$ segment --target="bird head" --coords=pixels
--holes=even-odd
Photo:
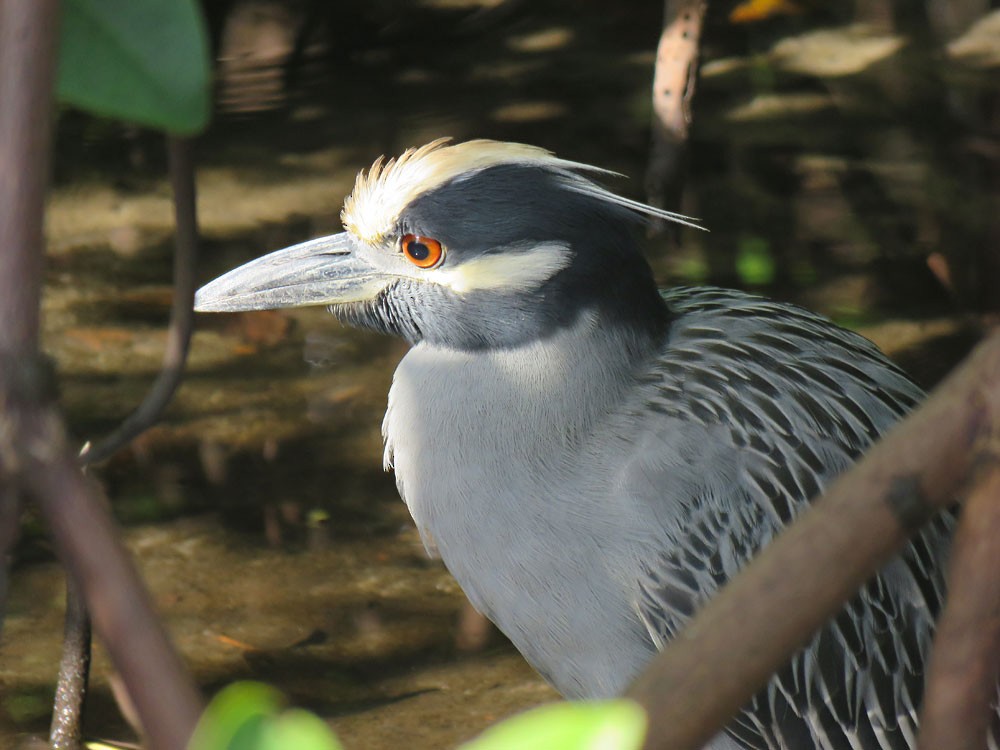
[[[345,323],[399,335],[413,343],[423,341],[463,350],[515,346],[553,334],[588,312],[606,315],[607,323],[657,325],[666,317],[649,268],[636,247],[629,224],[643,213],[697,227],[686,218],[613,194],[584,175],[608,171],[561,159],[545,150],[528,145],[478,140],[451,145],[441,139],[388,160],[379,159],[367,172],[360,173],[340,215],[345,231],[273,252],[225,274],[197,291],[195,309],[206,313],[323,305]]]

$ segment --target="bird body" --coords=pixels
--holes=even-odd
[[[419,343],[404,358],[396,372],[384,426],[387,465],[395,466],[398,486],[429,549],[443,558],[473,603],[506,633],[530,663],[567,697],[604,697],[619,694],[684,623],[826,485],[921,397],[921,391],[867,341],[805,311],[725,289],[680,289],[665,293],[664,302],[676,317],[663,341],[647,355],[630,361],[619,335],[588,318],[544,346],[485,352],[440,351]],[[885,714],[886,747],[909,747],[915,730],[924,661],[944,587],[938,562],[946,553],[949,525],[944,519],[919,538],[920,552],[899,558],[851,606],[860,624],[882,614],[893,635],[838,631],[844,624],[832,623],[820,638],[827,663],[808,668],[809,651],[796,662],[802,674],[795,685],[772,683],[771,708],[787,712],[781,730],[758,727],[748,732],[772,737],[776,747],[811,747],[779,740],[783,732],[804,731],[785,694],[832,694],[857,717],[861,705]],[[475,419],[462,418],[467,398],[477,405]],[[467,467],[462,473],[439,470],[452,464]],[[878,696],[872,685],[894,685]],[[907,732],[896,733],[898,715]]]
[[[494,621],[536,669],[568,698],[618,695],[709,598],[863,451],[922,398],[922,392],[869,341],[803,309],[728,290],[679,288],[660,294],[628,228],[637,211],[688,221],[614,195],[579,174],[594,168],[557,159],[534,147],[475,141],[450,147],[437,142],[371,168],[345,203],[344,234],[316,240],[256,260],[201,289],[196,303],[201,310],[253,309],[300,304],[326,304],[344,322],[405,337],[413,345],[396,370],[384,423],[385,459],[430,553],[439,554],[477,608]],[[943,516],[925,529],[708,745],[712,748],[865,749],[914,748],[923,672],[943,583],[951,520]]]

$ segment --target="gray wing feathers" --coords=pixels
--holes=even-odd
[[[621,470],[625,490],[656,505],[653,512],[672,537],[642,563],[636,607],[657,648],[671,638],[690,616],[836,476],[923,397],[922,391],[867,340],[806,311],[737,292],[713,289],[675,289],[664,295],[677,317],[662,357],[644,382],[646,403],[638,407],[663,415],[654,430],[634,436],[634,459]],[[942,570],[952,523],[944,516],[919,535],[905,553],[887,566],[754,700],[728,729],[729,737],[748,748],[894,749],[915,747],[916,718],[935,615],[943,602]],[[675,455],[690,457],[686,465],[657,466],[654,456],[666,442]],[[684,497],[678,504],[664,505],[664,497]]]

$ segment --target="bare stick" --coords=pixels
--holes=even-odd
[[[0,163],[0,320],[0,352],[36,354],[38,345],[42,258],[42,233],[45,191],[49,170],[51,100],[55,68],[55,53],[59,0],[3,0],[0,4]]]
[[[964,503],[949,565],[947,606],[940,619],[931,656],[921,721],[920,750],[982,750],[991,720],[996,722],[996,712],[991,705],[997,698],[997,680],[1000,673],[1000,466],[994,458]]]
[[[91,657],[91,623],[83,598],[83,593],[72,576],[66,576],[66,609],[62,652],[53,705],[53,713],[48,743],[53,750],[77,750],[83,746],[82,735],[82,715],[87,689]]]
[[[700,749],[830,617],[840,610],[859,588],[936,511],[953,503],[990,434],[1000,423],[1000,331],[985,341],[934,393],[925,404],[872,449],[859,464],[836,481],[826,494],[755,559],[715,597],[656,659],[630,690],[630,695],[647,708],[651,722],[645,748]]]
[[[678,142],[686,142],[691,118],[690,105],[694,95],[702,25],[707,6],[707,0],[666,0],[664,12],[664,25],[658,45],[654,74],[652,98],[655,121]]]
[[[652,95],[651,149],[645,183],[648,201],[654,206],[663,207],[679,203],[681,166],[686,148],[691,117],[690,107],[695,91],[702,26],[708,0],[665,0],[664,23],[657,49]]]
[[[137,409],[122,421],[117,429],[93,446],[84,447],[80,460],[87,464],[99,462],[109,457],[155,423],[171,399],[182,378],[193,327],[193,305],[198,237],[192,145],[189,140],[170,136],[168,140],[171,182],[174,194],[176,233],[173,274],[174,286],[171,316],[163,362],[160,372],[149,393]]]
[[[3,483],[3,477],[0,477],[0,638],[3,634],[3,625],[6,614],[6,605],[9,586],[9,572],[10,556],[16,542],[19,530],[20,498],[16,488]]]

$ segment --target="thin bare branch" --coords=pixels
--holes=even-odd
[[[975,465],[1000,424],[1000,334],[995,332],[934,392],[927,402],[874,448],[710,602],[634,684],[629,694],[649,709],[650,727],[645,748],[700,749],[767,681],[880,568],[933,513],[953,503]]]
[[[10,557],[17,539],[19,529],[20,499],[17,488],[7,483],[4,477],[0,476],[0,637],[2,637],[5,618],[7,597],[9,589],[9,573]]]
[[[702,28],[708,0],[665,0],[664,23],[657,49],[652,95],[651,150],[645,181],[648,202],[657,207],[675,206],[679,204],[682,166],[686,149],[691,118],[691,103],[695,94]],[[661,231],[665,226],[662,222],[654,228]]]
[[[91,623],[83,598],[83,593],[72,576],[67,576],[66,589],[66,607],[63,644],[55,693],[49,743],[52,750],[77,750],[83,747],[82,726],[82,715],[90,669],[91,653]]]
[[[652,98],[655,121],[678,142],[686,142],[691,118],[690,106],[694,95],[702,26],[707,7],[707,0],[666,0],[664,14],[664,24],[658,46],[654,75]]]
[[[192,144],[190,140],[169,136],[168,141],[171,183],[173,188],[176,224],[174,264],[174,287],[171,314],[162,368],[149,393],[137,409],[124,420],[118,428],[94,445],[85,447],[80,460],[86,464],[99,462],[111,456],[156,422],[171,399],[182,378],[193,327],[193,305],[198,236]]]

